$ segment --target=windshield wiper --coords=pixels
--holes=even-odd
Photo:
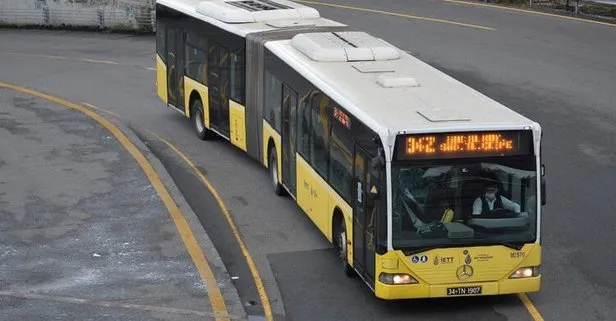
[[[490,241],[472,244],[475,245],[502,245],[512,249],[518,250],[522,249],[526,242],[517,243],[505,241],[494,240],[490,240]],[[474,240],[483,239],[489,239],[490,235],[476,235],[470,238],[462,238],[458,239],[461,240],[465,241],[469,239],[476,239]]]
[[[428,251],[434,249],[450,247],[452,245],[450,244],[439,244],[437,245],[436,245],[421,247],[412,250],[406,251],[404,251],[405,255],[407,255],[407,256],[423,252]]]
[[[512,249],[518,250],[518,251],[522,249],[525,243],[525,242],[520,243],[516,243],[504,241],[489,241],[491,242],[486,242],[463,244],[440,244],[428,246],[421,247],[410,250],[405,250],[404,253],[408,256],[427,251],[440,248],[460,247],[460,245],[467,246],[484,245],[482,246],[497,245],[502,245]],[[480,239],[485,237],[479,237]]]
[[[495,243],[499,245],[502,245],[512,249],[519,250],[523,249],[524,243],[515,243],[503,241],[496,241]]]
[[[502,245],[509,248],[513,249],[518,250],[522,249],[525,243],[524,242],[520,243],[515,243],[511,242],[494,240],[494,241],[491,240],[487,242],[475,243],[472,245],[482,245],[486,246],[493,245]],[[487,236],[483,236],[481,237],[475,237],[475,239],[489,238]]]

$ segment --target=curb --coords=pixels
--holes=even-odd
[[[140,131],[137,125],[133,125],[132,122],[125,123],[121,120],[111,115],[104,115],[105,118],[119,128],[142,153],[150,163],[157,173],[184,216],[203,251],[208,263],[211,267],[219,287],[223,293],[229,316],[233,319],[247,320],[248,316],[243,306],[236,287],[232,282],[230,275],[213,243],[194,212],[161,162],[140,138],[138,132],[145,136],[150,136],[144,131]],[[99,111],[93,111],[100,115]]]

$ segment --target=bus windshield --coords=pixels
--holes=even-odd
[[[513,157],[509,158],[472,159],[435,161],[416,163],[410,162],[396,163],[392,164],[393,214],[393,248],[418,252],[435,247],[485,245],[499,244],[517,248],[525,243],[534,242],[536,237],[537,185],[536,163],[534,157]]]

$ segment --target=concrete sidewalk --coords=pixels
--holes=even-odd
[[[166,208],[139,164],[108,130],[85,114],[51,102],[0,87],[0,320],[214,320],[211,297]],[[227,319],[245,319],[245,312],[223,264],[200,224],[163,168],[131,132],[122,127],[122,131],[133,141],[154,167],[184,215],[214,274],[228,312]]]

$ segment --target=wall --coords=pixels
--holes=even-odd
[[[0,25],[36,26],[57,27],[84,27],[120,30],[152,31],[155,17],[153,0],[0,0]]]

